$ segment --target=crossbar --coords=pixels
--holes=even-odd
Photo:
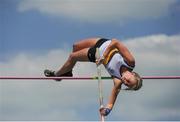
[[[66,80],[97,80],[98,78],[97,76],[93,77],[75,77],[77,76],[73,77],[25,77],[21,76],[23,77],[19,76],[0,76],[0,80],[61,80],[59,79]],[[180,76],[142,76],[144,77],[140,77],[143,79],[180,79]],[[112,77],[107,77],[104,76],[101,78],[105,80],[112,79]]]

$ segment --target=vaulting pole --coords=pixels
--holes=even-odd
[[[97,68],[98,82],[99,98],[100,108],[104,107],[103,106],[103,90],[102,85],[101,72],[101,65],[96,64],[98,65],[96,65]],[[96,59],[100,59],[100,55],[99,48],[96,48]],[[105,120],[104,116],[102,114],[101,116],[101,112],[100,115],[101,119],[100,117],[101,122],[104,122]]]

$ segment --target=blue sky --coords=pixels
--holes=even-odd
[[[142,75],[179,75],[180,69],[180,51],[179,47],[180,43],[180,2],[177,0],[123,0],[62,0],[0,0],[0,75],[27,76],[43,76],[42,71],[46,68],[50,68],[56,70],[65,62],[72,48],[73,43],[84,38],[94,37],[117,38],[124,42],[134,55],[136,59],[136,66],[135,70]],[[46,81],[35,81],[33,82],[25,81],[0,81],[0,120],[75,120],[79,121],[88,120],[98,120],[98,99],[97,86],[96,82],[89,81],[63,82],[59,83]],[[179,80],[163,81],[150,80],[144,82],[142,90],[134,93],[121,92],[119,96],[114,109],[107,119],[108,120],[180,120],[180,97],[178,93],[179,87]],[[92,76],[96,75],[96,68],[94,64],[86,63],[78,63],[74,69],[74,75],[88,75]],[[112,82],[104,82],[104,98],[106,103],[110,91],[112,86]],[[108,75],[106,71],[102,70],[104,75]]]
[[[83,21],[79,18],[77,19],[69,18],[68,16],[58,15],[53,15],[46,13],[42,13],[35,9],[28,10],[23,12],[18,11],[19,4],[22,0],[1,0],[1,5],[0,9],[1,15],[1,33],[0,38],[1,36],[0,42],[1,46],[0,50],[1,54],[14,52],[38,50],[36,51],[42,50],[46,50],[54,48],[63,48],[62,44],[66,43],[70,47],[72,43],[80,39],[91,37],[97,37],[118,38],[122,40],[129,38],[131,38],[148,35],[159,34],[164,33],[162,34],[173,35],[179,33],[180,29],[180,25],[179,23],[180,19],[179,8],[179,2],[174,2],[167,8],[169,13],[165,13],[166,15],[161,16],[157,18],[149,18],[149,17],[141,19],[129,18],[122,23],[123,19],[119,18],[115,22],[111,21],[103,22],[93,22]],[[148,9],[146,14],[148,14],[148,10],[154,9]],[[110,18],[106,17],[105,20]]]

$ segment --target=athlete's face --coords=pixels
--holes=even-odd
[[[135,86],[137,82],[137,80],[135,78],[134,74],[131,72],[126,72],[126,74],[125,72],[121,78],[123,82],[127,87],[131,88]]]

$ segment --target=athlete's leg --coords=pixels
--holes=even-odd
[[[98,38],[88,38],[90,39],[85,39],[75,43],[73,46],[73,51],[70,55],[68,59],[62,67],[56,72],[56,76],[59,76],[72,70],[77,61],[89,61],[87,54],[90,47],[94,46],[98,40]]]
[[[100,38],[88,38],[90,39],[85,39],[75,43],[74,45],[73,43],[73,52],[75,52],[81,50],[85,48],[89,48],[95,45]]]
[[[67,76],[71,76],[72,74],[72,70],[77,61],[89,61],[88,54],[88,52],[89,48],[94,46],[100,38],[88,38],[90,39],[85,39],[75,43],[73,46],[73,50],[68,59],[62,67],[57,71],[45,70],[44,73],[47,77],[54,76],[60,76],[62,75]]]
[[[61,69],[56,72],[56,76],[61,76],[63,74],[68,72],[72,70],[77,61],[89,61],[87,54],[89,49],[90,48],[84,48],[84,49],[74,52],[71,53],[68,59],[65,63],[61,68],[59,68]]]

